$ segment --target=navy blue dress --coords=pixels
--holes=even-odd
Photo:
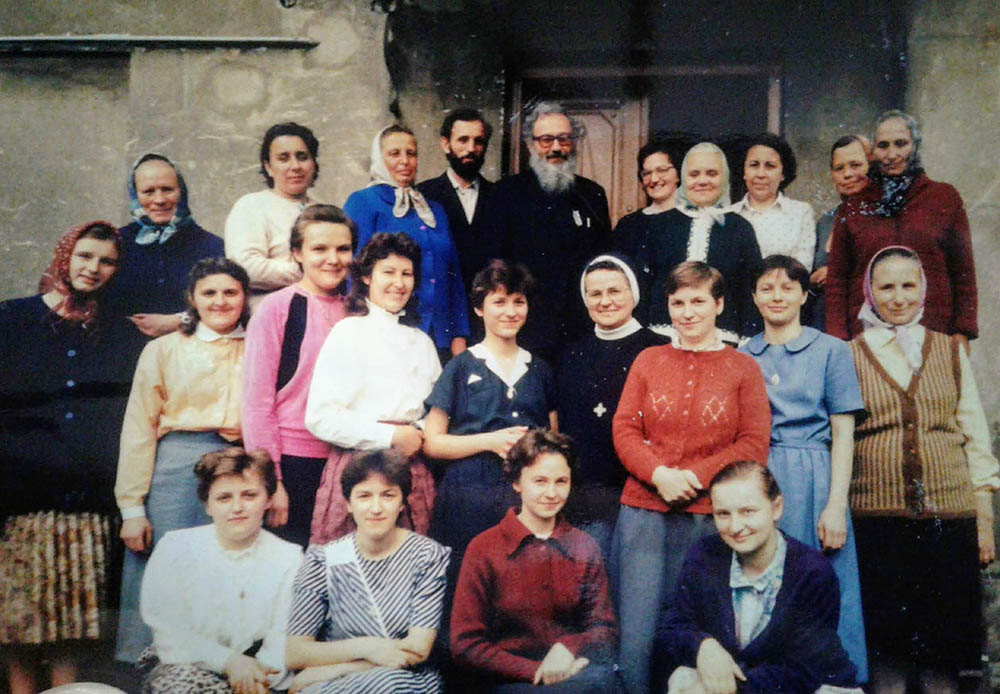
[[[489,432],[513,426],[548,427],[550,412],[556,409],[555,379],[549,365],[522,349],[518,359],[528,358],[525,371],[512,386],[508,386],[487,364],[485,347],[481,343],[450,360],[424,404],[442,409],[449,417],[448,434],[461,435]],[[461,555],[470,541],[478,534],[500,522],[508,508],[519,505],[519,501],[510,484],[502,479],[502,459],[493,452],[485,452],[449,462],[438,487],[429,536]]]

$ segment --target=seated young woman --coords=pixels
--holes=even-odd
[[[477,536],[468,547],[459,577],[450,624],[451,651],[455,661],[479,675],[478,691],[508,694],[538,691],[558,693],[604,693],[620,691],[612,660],[617,640],[617,630],[597,541],[559,517],[569,495],[576,458],[569,436],[538,429],[529,431],[510,449],[503,472],[521,498],[520,510],[509,509],[502,522]]]
[[[291,691],[307,694],[362,694],[381,692],[431,694],[443,691],[443,682],[437,669],[428,660],[441,618],[450,549],[397,525],[410,492],[411,476],[406,454],[389,449],[380,449],[352,457],[343,469],[340,485],[357,530],[326,545],[311,545],[295,580],[286,657],[288,667],[301,670],[292,682]]]
[[[167,532],[157,544],[144,572],[140,604],[142,618],[152,630],[155,653],[158,660],[143,683],[143,694],[264,694],[281,679],[284,668],[285,633],[292,586],[302,555],[299,546],[280,539],[261,527],[277,485],[273,463],[263,451],[251,454],[236,446],[205,454],[193,469],[198,481],[198,495],[213,524]]]

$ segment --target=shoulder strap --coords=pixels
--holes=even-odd
[[[276,383],[276,393],[288,384],[296,372],[299,361],[301,345],[305,333],[307,318],[307,298],[300,294],[295,294],[291,300],[285,324]]]

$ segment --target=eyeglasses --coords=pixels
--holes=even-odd
[[[661,178],[667,175],[671,170],[675,170],[675,167],[671,166],[663,166],[657,167],[651,170],[644,170],[640,171],[640,179],[644,181],[651,179],[654,173],[660,176]]]
[[[577,138],[575,135],[568,133],[562,133],[564,134],[552,135],[533,136],[533,140],[544,147],[550,147],[557,141],[562,146],[568,145],[574,143]]]

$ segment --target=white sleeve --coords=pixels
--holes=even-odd
[[[966,438],[964,446],[974,489],[989,488],[992,492],[1000,488],[1000,464],[992,453],[989,429],[969,359],[964,348],[960,346],[957,349],[959,355],[961,382],[960,394],[956,416],[959,425]]]
[[[278,674],[270,676],[272,687],[280,681],[285,675],[285,653],[286,635],[293,590],[293,583],[302,560],[302,550],[296,546],[293,552],[286,548],[282,554],[286,564],[283,572],[278,590],[271,605],[272,610],[270,624],[264,637],[262,645],[255,658],[265,666],[279,670]]]
[[[316,361],[306,407],[305,424],[309,431],[318,438],[341,447],[367,450],[391,447],[394,426],[374,420],[357,411],[352,406],[364,388],[368,376],[363,358],[364,342],[355,336],[353,322],[348,319],[334,326],[321,349]]]
[[[208,608],[198,604],[198,594],[178,594],[179,577],[194,568],[189,558],[198,552],[171,533],[167,533],[156,545],[145,570],[140,595],[140,610],[143,621],[152,629],[154,646],[161,662],[172,664],[196,663],[218,673],[224,673],[226,661],[235,651],[195,631],[191,616]]]
[[[816,241],[816,224],[814,212],[810,204],[803,201],[798,201],[801,206],[798,216],[799,227],[796,231],[796,243],[791,255],[798,260],[810,271],[812,270]]]
[[[293,284],[301,278],[300,268],[295,261],[269,257],[270,240],[269,236],[268,219],[264,207],[252,193],[242,197],[235,203],[226,220],[224,229],[225,251],[227,257],[237,262],[247,271],[253,289],[272,290]]]

